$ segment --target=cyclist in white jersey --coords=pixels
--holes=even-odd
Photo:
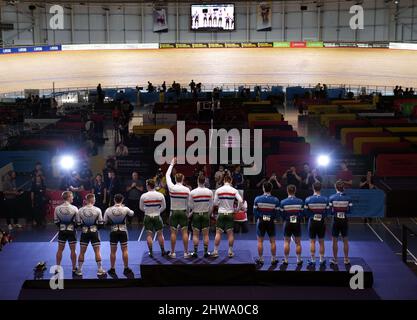
[[[166,180],[170,195],[171,205],[170,223],[171,231],[171,251],[168,255],[171,259],[176,257],[175,251],[177,232],[179,228],[181,229],[184,249],[184,258],[189,258],[191,257],[188,251],[188,215],[187,217],[190,191],[187,187],[183,185],[184,175],[180,173],[176,173],[175,178],[176,184],[172,183],[171,174],[172,170],[176,162],[176,158],[174,156],[166,173]]]
[[[95,195],[92,193],[90,193],[85,196],[86,201],[86,205],[79,210],[79,212],[77,224],[81,226],[80,249],[80,253],[78,257],[78,266],[77,275],[82,277],[82,268],[84,261],[84,257],[90,241],[93,247],[95,255],[95,259],[98,267],[97,276],[103,276],[107,273],[102,267],[102,262],[100,250],[100,234],[98,229],[102,227],[104,223],[101,209],[94,206],[95,202]]]
[[[72,204],[73,200],[73,195],[71,191],[66,191],[62,193],[62,198],[65,202],[55,208],[54,216],[54,220],[55,224],[59,227],[58,240],[58,249],[56,255],[56,265],[59,266],[61,265],[63,251],[64,251],[66,242],[68,241],[71,253],[72,271],[74,275],[78,272],[76,265],[77,260],[76,247],[76,224],[78,212],[78,208]]]
[[[214,250],[212,254],[213,257],[218,257],[218,250],[223,232],[227,232],[229,245],[228,255],[230,258],[234,256],[233,250],[234,236],[233,230],[234,226],[233,213],[234,215],[235,210],[239,210],[244,201],[237,190],[231,186],[232,178],[227,173],[224,177],[224,185],[216,190],[214,198],[214,206],[218,206],[218,215],[216,225],[216,230],[215,245]],[[237,209],[235,209],[234,204],[236,199],[238,203]]]
[[[128,234],[126,224],[126,220],[128,216],[132,217],[134,215],[134,211],[131,210],[123,205],[124,196],[120,194],[116,194],[114,197],[114,201],[115,205],[109,208],[105,211],[104,218],[104,223],[110,225],[111,232],[110,233],[110,240],[111,250],[110,259],[111,267],[108,273],[112,276],[116,275],[115,269],[115,265],[117,248],[117,244],[120,242],[122,253],[123,260],[124,264],[124,275],[132,274],[132,270],[128,266]]]

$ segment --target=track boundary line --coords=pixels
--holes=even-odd
[[[59,231],[57,231],[55,235],[53,237],[49,242],[51,243],[55,240],[59,233]]]
[[[381,223],[384,227],[394,238],[402,247],[403,245],[403,244],[387,226],[381,221]],[[417,262],[417,258],[415,257],[413,253],[412,254],[408,248],[407,251],[414,260],[416,262]]]
[[[372,231],[378,239],[382,242],[384,242],[382,238],[381,238],[373,227],[368,223],[367,224],[367,225]]]
[[[143,226],[137,241],[139,242],[141,238],[144,231],[144,228],[146,227]]]

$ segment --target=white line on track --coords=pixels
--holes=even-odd
[[[367,225],[372,231],[381,242],[385,242],[383,240],[374,229],[368,222]]]
[[[49,241],[51,243],[55,240],[59,233],[60,232],[56,232],[56,233],[53,238]]]
[[[157,233],[155,231],[155,234],[153,240],[154,242],[156,239]]]
[[[140,240],[144,231],[144,226],[143,226],[137,241],[141,241]]]
[[[381,223],[384,227],[394,238],[401,246],[403,245],[401,241],[394,235],[396,234],[393,234],[391,230],[381,221]],[[414,260],[416,262],[417,262],[417,258],[410,252],[411,251],[407,249],[407,251]]]

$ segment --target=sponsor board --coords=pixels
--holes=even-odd
[[[61,51],[62,49],[61,45],[53,45],[51,46],[28,46],[24,47],[4,48],[0,48],[0,54],[7,54],[22,53],[43,52],[57,51]]]
[[[159,44],[157,43],[127,43],[125,44],[90,44],[68,45],[62,45],[62,51],[89,50],[113,50],[146,49],[159,49]]]

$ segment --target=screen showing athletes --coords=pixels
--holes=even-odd
[[[234,4],[212,4],[208,5],[191,5],[191,30],[209,30],[213,31],[230,30],[235,30]]]

